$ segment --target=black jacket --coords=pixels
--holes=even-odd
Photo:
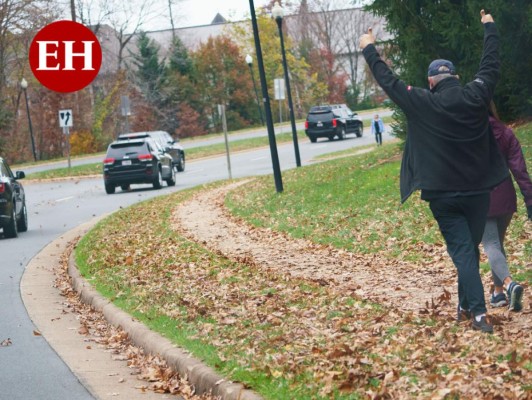
[[[499,37],[494,23],[485,23],[484,50],[478,71],[474,80],[462,87],[458,79],[451,77],[442,80],[431,90],[408,86],[394,76],[373,45],[368,45],[362,52],[376,80],[386,93],[405,113],[407,120],[407,135],[401,168],[400,190],[402,203],[417,189],[446,192],[489,191],[508,176],[508,170],[499,151],[488,121],[488,109],[499,75],[499,60],[498,55]]]

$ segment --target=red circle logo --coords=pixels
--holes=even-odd
[[[32,71],[41,84],[51,90],[64,93],[73,92],[82,89],[92,82],[97,75],[101,65],[102,57],[101,47],[97,38],[89,28],[77,22],[67,20],[63,20],[49,24],[39,31],[31,43],[29,54],[29,60]]]

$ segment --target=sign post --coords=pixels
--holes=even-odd
[[[68,169],[70,170],[71,166],[70,149],[70,137],[69,128],[73,126],[73,117],[71,109],[64,109],[59,111],[58,115],[59,119],[59,125],[63,130],[63,132],[66,136],[66,143],[68,162]]]
[[[227,127],[225,108],[225,105],[218,104],[218,112],[222,119],[222,124],[224,133],[226,152],[228,169],[229,179],[232,179],[231,165],[230,158],[230,154],[228,138]]]
[[[279,100],[279,121],[281,125],[282,123],[282,102],[285,98],[285,80],[281,78],[278,78],[274,79],[274,94],[275,100]],[[280,129],[282,132],[282,127],[280,124]]]

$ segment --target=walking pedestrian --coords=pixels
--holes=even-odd
[[[375,134],[375,138],[377,143],[377,145],[382,145],[382,134],[384,131],[384,125],[378,114],[375,114],[374,119],[372,122],[371,126],[371,130],[372,134]]]
[[[507,229],[517,208],[517,197],[511,176],[492,190],[490,196],[490,206],[482,243],[490,265],[494,287],[489,303],[494,307],[502,307],[508,305],[510,310],[521,311],[522,307],[523,288],[519,283],[514,282],[509,271],[504,244]],[[532,182],[530,178],[520,144],[512,129],[505,125],[499,118],[493,102],[490,107],[490,123],[496,140],[510,170],[522,193],[527,210],[528,219],[532,221]],[[507,296],[503,293],[505,288]]]
[[[462,86],[453,63],[447,60],[438,59],[431,62],[428,69],[429,90],[408,85],[394,76],[387,64],[381,58],[375,47],[375,38],[370,28],[360,39],[360,48],[376,80],[387,94],[403,111],[407,120],[407,136],[402,160],[400,180],[401,201],[405,202],[415,190],[421,190],[421,199],[428,201],[458,273],[458,318],[471,318],[472,328],[484,332],[493,332],[493,325],[487,320],[484,290],[479,271],[479,248],[487,217],[491,189],[508,177],[508,171],[489,126],[488,109],[499,75],[499,35],[492,16],[481,10],[481,21],[484,27],[484,45],[480,65],[474,80]]]

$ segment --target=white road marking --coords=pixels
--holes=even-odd
[[[61,199],[55,200],[56,203],[66,201],[74,198],[74,196],[68,196],[70,197],[66,197]]]
[[[252,161],[256,161],[261,160],[266,158],[268,157],[262,156],[264,157],[260,157],[252,159],[250,160]]]

